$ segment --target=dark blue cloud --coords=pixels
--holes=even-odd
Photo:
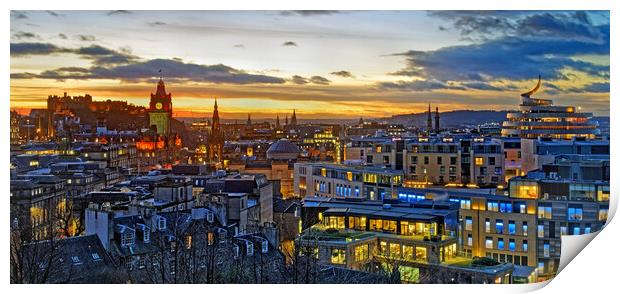
[[[96,79],[114,79],[132,81],[145,80],[158,76],[158,70],[163,69],[164,76],[179,80],[199,82],[242,84],[262,83],[271,84],[285,83],[285,79],[264,75],[251,74],[222,64],[212,65],[205,65],[186,63],[178,60],[164,59],[155,59],[141,62],[136,62],[126,65],[121,65],[109,67],[95,66],[88,68],[71,67],[45,71],[40,74],[24,73],[18,73],[10,75],[12,79],[29,79],[33,78],[44,79],[64,80],[71,79],[85,80]]]
[[[70,52],[70,50],[65,49],[49,43],[30,43],[27,42],[23,43],[10,43],[10,55],[15,57],[19,56],[38,55],[46,55],[59,53]]]
[[[10,54],[14,57],[20,57],[34,55],[50,55],[64,53],[72,53],[78,55],[82,58],[92,60],[93,64],[98,65],[110,65],[127,64],[139,60],[139,58],[128,52],[114,50],[97,45],[93,45],[85,47],[73,48],[64,48],[48,43],[10,43]],[[65,37],[67,36],[61,33],[60,37]]]
[[[466,88],[486,90],[501,90],[488,83],[502,79],[517,81],[530,79],[540,74],[547,80],[568,80],[577,78],[565,69],[604,79],[609,79],[609,66],[597,64],[577,59],[575,56],[589,54],[610,55],[610,36],[609,25],[593,25],[587,12],[512,12],[500,11],[478,12],[448,12],[433,12],[429,14],[452,22],[453,27],[466,37],[473,35],[483,36],[478,41],[465,45],[445,47],[430,51],[420,51],[412,50],[394,55],[406,57],[407,66],[391,74],[429,79],[442,83],[457,82]]]
[[[609,93],[610,91],[610,83],[606,82],[602,83],[592,83],[580,88],[571,88],[567,90],[568,92],[579,93]]]
[[[421,91],[444,90],[467,90],[463,87],[435,80],[415,80],[413,81],[384,82],[378,83],[378,88],[384,90],[411,91]]]

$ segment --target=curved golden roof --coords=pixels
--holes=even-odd
[[[527,92],[521,94],[522,97],[526,97],[529,98],[538,91],[541,85],[541,75],[539,75],[538,81],[536,86],[531,90]]]

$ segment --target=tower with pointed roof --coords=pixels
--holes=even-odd
[[[278,129],[281,127],[279,117],[279,115],[277,115],[276,118],[276,122],[275,127]]]
[[[211,132],[208,139],[208,153],[209,161],[214,162],[219,162],[222,157],[222,151],[224,143],[224,138],[221,127],[220,122],[219,114],[218,110],[217,99],[215,99],[212,119]]]
[[[436,107],[435,116],[435,131],[438,132],[439,132],[440,126],[439,122],[440,118],[439,114],[438,107]]]
[[[296,126],[297,124],[297,119],[295,109],[293,109],[293,112],[291,120],[291,124],[292,126]]]
[[[427,118],[427,131],[430,133],[432,130],[432,124],[431,107],[429,103],[428,107]]]
[[[172,117],[172,108],[171,93],[166,93],[165,85],[163,79],[160,77],[155,94],[151,93],[148,113],[149,119],[149,126],[156,129],[157,134],[161,135],[168,136],[170,132],[170,121]]]

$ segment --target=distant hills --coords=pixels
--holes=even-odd
[[[506,114],[510,111],[476,110],[456,110],[458,111],[440,112],[440,126],[443,128],[447,128],[469,126],[475,126],[487,123],[497,123],[501,124],[506,118]],[[375,119],[376,122],[395,124],[401,124],[407,126],[426,127],[427,119],[427,112],[419,113],[397,115],[390,117]],[[609,117],[607,116],[599,116],[591,118],[593,121],[597,121],[599,123],[599,127],[603,133],[609,133],[610,126]],[[433,112],[431,116],[434,125],[434,119],[435,113]]]
[[[456,110],[458,111],[440,112],[440,125],[442,128],[447,127],[473,126],[488,123],[500,123],[506,119],[506,115],[509,111],[477,110]],[[390,117],[377,119],[376,121],[380,122],[398,124],[409,126],[425,127],[427,122],[427,112],[419,113],[397,115]],[[433,112],[431,117],[434,125],[434,119],[435,113]]]

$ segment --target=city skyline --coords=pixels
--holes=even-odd
[[[518,104],[519,94],[529,89],[539,74],[543,75],[543,85],[537,97],[553,99],[559,104],[580,106],[582,110],[605,116],[609,115],[609,13],[605,11],[488,11],[483,12],[365,11],[11,11],[11,108],[24,111],[31,108],[44,108],[48,95],[92,95],[95,100],[124,100],[145,107],[161,73],[173,96],[175,117],[209,117],[216,96],[224,119],[245,119],[248,113],[258,119],[285,115],[295,108],[302,119],[376,117],[425,112],[428,102],[444,111],[463,109],[511,110]]]

